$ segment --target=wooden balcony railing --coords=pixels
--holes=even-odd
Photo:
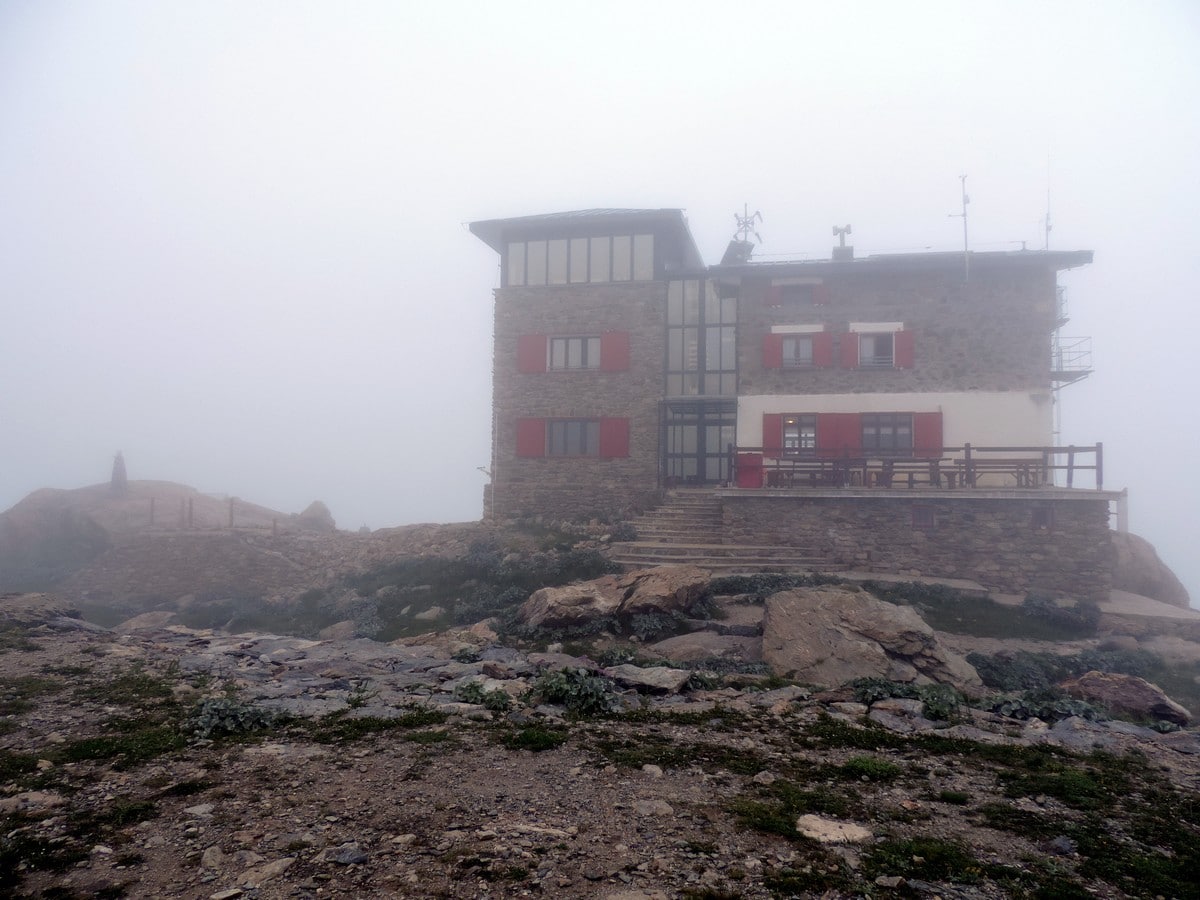
[[[1093,471],[1095,490],[1103,488],[1103,445],[1085,446],[974,446],[968,443],[961,446],[919,449],[915,451],[843,450],[786,450],[728,446],[731,482],[738,487],[755,488],[854,487],[1002,488],[1074,487],[1079,474]]]

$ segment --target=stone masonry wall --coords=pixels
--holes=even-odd
[[[827,277],[827,303],[772,306],[763,301],[766,282],[748,282],[742,289],[738,345],[740,395],[942,391],[1049,390],[1050,338],[1056,313],[1055,272],[1036,268],[988,269],[972,270],[970,284],[963,285],[960,273],[917,272],[884,274],[852,271]],[[772,324],[821,324],[836,334],[846,333],[850,322],[903,322],[915,335],[914,367],[910,370],[837,368],[840,348],[834,344],[834,367],[817,369],[763,369],[763,338]]]
[[[997,592],[1022,594],[1032,590],[1080,599],[1105,600],[1111,587],[1113,558],[1108,520],[1108,500],[1087,498],[1054,500],[1007,498],[954,499],[879,497],[726,496],[722,497],[725,540],[729,543],[785,545],[808,548],[831,563],[859,571],[896,573],[904,575],[972,579]],[[936,525],[931,530],[913,527],[915,505],[931,511]],[[1034,508],[1050,508],[1051,523],[1048,528],[1033,528]]]
[[[501,519],[537,516],[568,519],[621,517],[655,504],[658,498],[658,398],[662,395],[666,284],[661,282],[507,288],[496,291],[495,315],[494,402],[495,414],[494,515]],[[575,458],[518,458],[516,454],[516,421],[520,417],[583,418],[604,416],[629,417],[629,457],[617,459]],[[598,335],[607,331],[625,331],[630,333],[630,370],[622,372],[578,371],[524,374],[517,372],[517,340],[521,334],[560,336]]]

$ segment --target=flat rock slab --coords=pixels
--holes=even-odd
[[[676,692],[681,689],[691,676],[691,671],[664,667],[641,667],[625,664],[603,670],[603,674],[625,685],[653,691]]]
[[[702,662],[709,659],[731,659],[747,662],[757,662],[761,660],[761,638],[720,634],[714,631],[698,631],[669,638],[647,646],[647,651],[667,659],[679,662]]]
[[[810,814],[805,814],[796,820],[796,829],[801,834],[822,843],[862,843],[872,838],[872,832],[866,828],[853,823],[843,822]]]

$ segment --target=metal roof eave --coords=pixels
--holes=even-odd
[[[963,252],[944,252],[874,255],[845,261],[823,260],[757,261],[711,266],[708,273],[714,278],[729,278],[775,276],[798,274],[838,274],[870,272],[952,271],[962,268],[964,257]],[[1093,263],[1093,250],[1072,251],[1031,251],[969,252],[971,269],[1011,267],[1047,268],[1057,271]]]

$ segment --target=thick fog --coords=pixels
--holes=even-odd
[[[1064,333],[1093,337],[1095,375],[1061,392],[1062,443],[1105,443],[1106,487],[1130,489],[1131,529],[1146,536],[1200,598],[1200,559],[1191,546],[1200,479],[1194,342],[1200,263],[1197,93],[1200,89],[1200,5],[1178,3],[532,3],[64,2],[7,0],[0,16],[0,510],[40,487],[72,488],[107,480],[114,452],[124,451],[130,478],[172,480],[294,512],[321,498],[343,528],[479,518],[490,445],[491,292],[498,282],[498,258],[465,229],[469,220],[592,207],[684,207],[706,261],[717,262],[744,202],[763,213],[761,253],[828,257],[832,225],[852,224],[856,252],[962,248],[959,175],[966,174],[973,250],[1042,249],[1049,207],[1051,249],[1094,249],[1095,264],[1063,274],[1072,318]]]

